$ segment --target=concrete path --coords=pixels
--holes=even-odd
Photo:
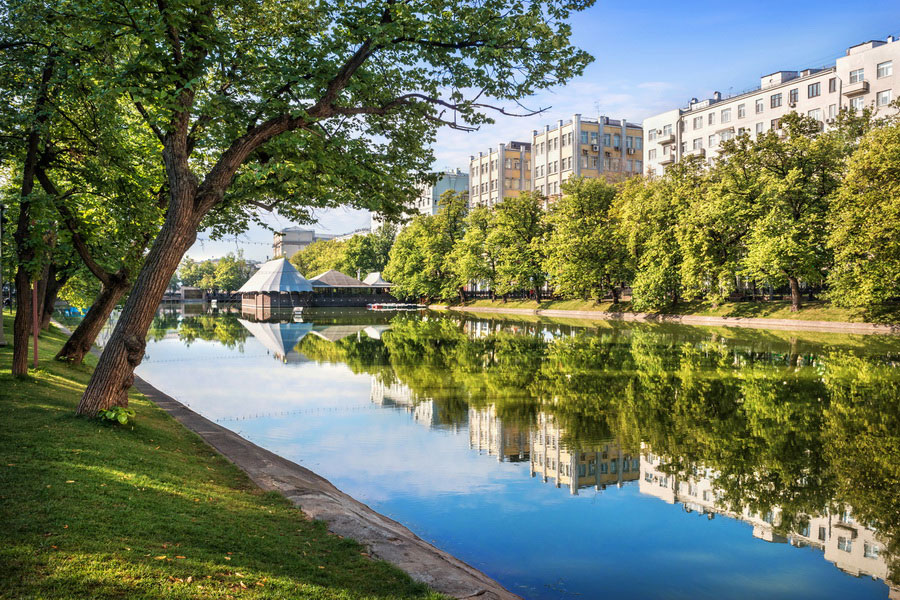
[[[324,521],[332,533],[356,540],[365,546],[373,557],[384,560],[400,568],[416,580],[443,594],[463,600],[523,600],[483,573],[421,539],[401,524],[375,511],[341,491],[324,478],[301,466],[260,447],[193,411],[136,375],[134,387],[180,423],[193,432],[242,470],[262,489],[281,493],[310,518]],[[68,328],[54,320],[54,325],[64,332],[72,334]],[[95,347],[91,351],[98,356],[100,351]]]

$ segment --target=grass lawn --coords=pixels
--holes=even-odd
[[[770,302],[734,302],[724,303],[716,308],[702,302],[686,302],[659,312],[666,314],[731,317],[810,320],[838,322],[861,322],[894,323],[900,322],[900,306],[888,306],[868,312],[859,310],[837,307],[827,303],[816,301],[805,303],[798,312],[790,312],[790,301],[772,301]],[[582,300],[545,301],[540,303],[526,300],[511,300],[505,303],[500,300],[475,300],[462,305],[468,308],[513,308],[618,312],[633,312],[630,302],[622,302],[617,305],[607,302],[598,302]]]
[[[95,360],[91,355],[80,368],[51,361],[65,337],[56,330],[40,335],[40,368],[30,378],[17,380],[10,377],[12,317],[4,315],[8,346],[0,349],[0,400],[6,416],[0,434],[0,598],[441,598],[393,566],[369,558],[358,543],[329,534],[323,523],[308,520],[281,495],[261,491],[239,470],[150,402],[135,393],[129,402],[138,414],[134,426],[109,426],[73,415]]]

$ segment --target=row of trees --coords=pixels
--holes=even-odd
[[[241,232],[265,210],[275,210],[293,222],[308,222],[315,208],[349,206],[377,211],[390,220],[400,218],[417,194],[417,186],[434,178],[428,174],[434,158],[430,147],[440,126],[469,129],[491,122],[490,113],[542,89],[561,84],[580,74],[592,58],[570,44],[569,16],[592,5],[592,1],[545,0],[511,5],[503,0],[419,6],[365,0],[331,3],[171,0],[155,2],[13,0],[0,7],[0,135],[3,199],[16,226],[12,242],[18,303],[14,329],[13,373],[26,375],[32,282],[45,291],[73,264],[99,281],[101,290],[86,322],[101,326],[112,306],[130,289],[124,308],[79,406],[81,415],[126,403],[133,372],[144,356],[146,336],[162,297],[200,229],[211,228],[215,235]],[[89,331],[76,346],[85,352],[93,340]]]
[[[239,289],[250,277],[254,271],[253,264],[243,257],[243,252],[229,253],[217,260],[196,261],[188,257],[182,260],[176,275],[173,277],[172,284],[218,291],[233,291]]]
[[[371,272],[382,272],[387,264],[389,251],[393,244],[397,229],[395,225],[387,223],[374,232],[354,236],[347,240],[320,240],[295,253],[289,260],[304,277],[310,278],[333,269],[355,277],[359,274],[363,276]]]
[[[701,300],[717,305],[736,293],[789,286],[794,311],[800,308],[803,288],[823,290],[835,305],[871,307],[900,297],[900,119],[876,117],[868,110],[860,114],[843,112],[834,128],[822,133],[818,121],[794,113],[783,118],[780,128],[755,137],[745,134],[723,143],[720,155],[711,165],[698,156],[688,156],[656,178],[634,178],[617,185],[594,179],[570,179],[563,187],[563,196],[543,212],[544,199],[530,191],[504,200],[491,209],[478,206],[467,211],[465,195],[446,193],[439,215],[418,217],[399,235],[385,272],[399,294],[447,301],[462,296],[463,287],[477,282],[500,295],[526,289],[538,299],[545,284],[559,297],[593,299],[609,297],[618,302],[621,289],[630,284],[637,310],[657,310],[684,300]]]

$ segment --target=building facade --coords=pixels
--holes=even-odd
[[[643,169],[646,175],[660,175],[669,166],[687,156],[697,155],[709,161],[714,159],[722,142],[744,133],[754,136],[779,128],[780,119],[792,111],[819,120],[824,129],[833,123],[842,108],[860,109],[871,106],[881,114],[894,110],[889,106],[900,91],[900,73],[894,69],[900,66],[900,43],[890,36],[886,41],[869,41],[852,47],[830,67],[792,71],[780,71],[761,77],[759,88],[725,99],[718,91],[706,100],[692,99],[686,108],[673,109],[646,119],[644,123],[646,158]]]
[[[605,178],[611,181],[618,181],[643,172],[643,129],[641,125],[630,123],[625,119],[617,120],[601,115],[597,120],[582,119],[581,114],[576,114],[568,121],[559,120],[555,126],[545,126],[543,130],[534,130],[531,143],[533,157],[532,184],[534,189],[552,201],[560,196],[562,184],[571,177]]]
[[[470,183],[469,198],[471,206],[494,206],[506,197],[513,197],[524,191],[531,190],[531,142],[510,141],[509,143],[501,144],[485,153],[481,152],[476,156],[470,156]]]
[[[432,185],[427,185],[422,187],[420,196],[415,202],[415,207],[420,213],[428,215],[433,215],[438,213],[440,209],[440,198],[442,194],[448,191],[463,192],[468,192],[469,186],[469,174],[463,172],[458,170],[439,173],[437,182]]]
[[[317,241],[334,239],[337,235],[319,233],[312,230],[299,227],[289,227],[281,231],[275,232],[273,236],[273,258],[283,257],[288,258],[292,257],[296,252],[304,249],[308,246]]]

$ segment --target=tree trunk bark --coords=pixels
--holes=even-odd
[[[51,265],[49,270],[44,293],[41,316],[41,330],[48,330],[53,313],[55,309],[55,303],[58,297],[59,292],[71,277],[67,273],[57,277],[57,270],[55,265]]]
[[[127,406],[129,389],[134,379],[133,371],[140,363],[143,357],[146,343],[146,335],[161,300],[184,254],[196,239],[198,225],[192,211],[193,197],[182,197],[172,202],[167,219],[154,242],[135,281],[134,286],[110,339],[106,345],[77,409],[77,414],[93,416],[99,411],[115,406]]]
[[[791,312],[798,312],[801,307],[801,303],[802,299],[798,279],[795,277],[788,277],[790,285],[792,306],[791,304]]]
[[[87,314],[66,342],[55,358],[59,360],[79,365],[93,346],[96,339],[116,305],[128,288],[128,282],[114,278],[110,286],[103,286],[100,293],[92,304]]]
[[[13,353],[12,374],[16,376],[26,376],[28,371],[28,344],[32,326],[31,317],[32,290],[30,277],[21,263],[15,274],[16,296],[16,311],[13,329]]]

